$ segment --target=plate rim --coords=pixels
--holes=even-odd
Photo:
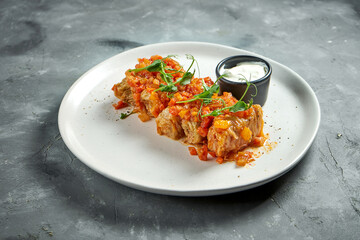
[[[257,187],[272,181],[280,177],[288,172],[297,165],[308,151],[315,139],[319,129],[321,120],[321,112],[320,105],[315,93],[309,84],[300,75],[290,68],[276,61],[256,53],[234,47],[214,43],[190,41],[175,41],[171,42],[166,42],[150,44],[130,49],[119,53],[99,63],[92,67],[84,73],[73,83],[64,96],[61,102],[58,113],[58,126],[60,134],[67,148],[83,163],[91,169],[98,173],[123,185],[136,189],[157,194],[177,196],[188,196],[192,197],[197,196],[210,196],[219,195],[242,191]],[[312,133],[311,137],[302,151],[295,159],[279,172],[276,172],[262,179],[249,184],[239,185],[232,187],[222,187],[209,190],[172,190],[168,188],[160,187],[151,187],[135,183],[122,179],[117,178],[105,172],[83,159],[80,153],[74,148],[65,134],[65,127],[63,121],[66,101],[71,93],[81,81],[84,78],[94,70],[106,64],[121,55],[129,54],[133,51],[138,51],[142,49],[151,48],[162,46],[170,46],[173,45],[198,45],[225,48],[236,51],[240,50],[254,56],[258,56],[268,61],[275,63],[296,77],[305,86],[308,93],[312,96],[312,100],[315,100],[314,113],[316,113],[316,118],[315,129]]]

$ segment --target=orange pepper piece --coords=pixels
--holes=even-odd
[[[227,120],[218,120],[214,122],[214,126],[215,128],[224,129],[224,130],[230,127],[230,122]]]
[[[242,138],[246,141],[250,141],[252,136],[252,132],[248,127],[244,127],[240,134]]]

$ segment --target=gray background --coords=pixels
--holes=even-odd
[[[269,1],[265,0],[247,1],[70,1],[24,1],[0,1],[0,226],[0,239],[231,239],[360,239],[360,153],[359,149],[360,131],[359,69],[360,65],[360,1]],[[308,153],[294,169],[282,177],[268,184],[248,191],[216,197],[192,198],[162,196],[131,189],[109,180],[86,167],[68,150],[61,138],[57,124],[58,108],[63,97],[73,82],[94,65],[118,53],[139,46],[153,43],[182,40],[212,42],[236,47],[255,52],[287,65],[301,75],[313,88],[321,104],[322,121],[317,137]]]

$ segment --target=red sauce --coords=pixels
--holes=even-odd
[[[118,103],[113,104],[113,107],[117,110],[124,108],[128,106],[128,104],[120,100],[119,102],[118,100]]]

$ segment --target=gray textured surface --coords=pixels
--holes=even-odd
[[[360,104],[360,1],[349,1],[215,1],[118,1],[24,1],[0,1],[0,233],[0,239],[217,239],[360,239],[360,116],[359,112]],[[71,154],[61,139],[57,125],[57,112],[62,98],[73,82],[92,66],[120,52],[138,46],[152,43],[181,40],[204,41],[228,45],[256,52],[289,66],[307,80],[317,94],[322,110],[322,121],[318,135],[311,149],[298,166],[280,179],[255,189],[230,195],[204,198],[185,198],[156,195],[131,189],[111,181],[89,169]],[[338,133],[342,134],[342,138],[336,139]]]

